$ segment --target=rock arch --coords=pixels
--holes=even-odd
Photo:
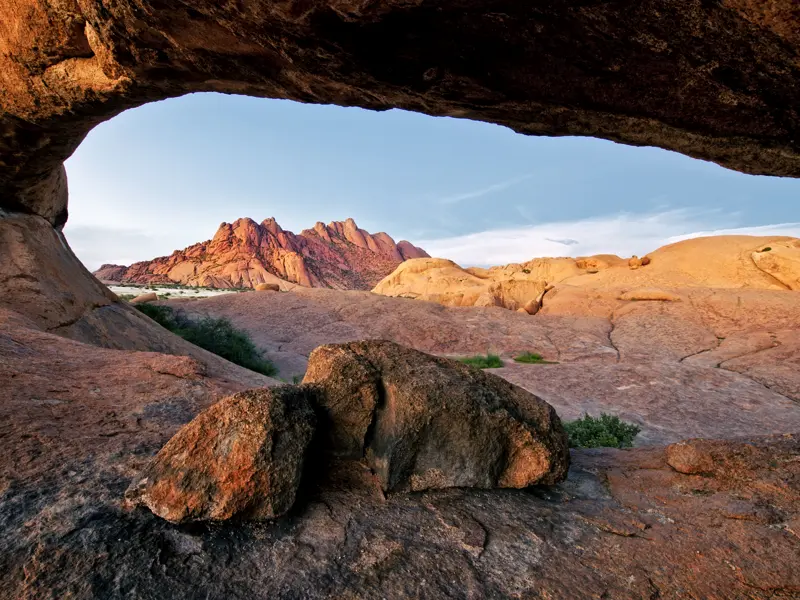
[[[200,90],[380,109],[397,107],[434,115],[447,115],[503,124],[522,134],[595,136],[634,145],[655,145],[750,173],[800,177],[800,10],[793,0],[557,0],[546,2],[513,2],[509,0],[221,0],[7,0],[0,3],[0,284],[0,306],[17,310],[41,328],[95,344],[142,349],[161,349],[148,325],[107,291],[76,259],[60,231],[67,218],[67,183],[63,164],[93,127],[127,108]]]
[[[423,2],[419,0],[226,0],[16,0],[0,5],[0,209],[40,215],[58,228],[67,218],[67,191],[63,163],[93,126],[125,109],[151,101],[198,91],[214,91],[379,109],[398,107],[434,115],[449,115],[503,124],[527,135],[590,135],[635,145],[655,145],[750,173],[800,177],[800,10],[792,0],[776,0],[767,4],[750,0],[557,0],[546,3],[500,0]]]

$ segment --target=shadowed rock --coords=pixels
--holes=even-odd
[[[302,473],[306,451],[315,430],[315,418],[305,391],[296,387],[287,386],[277,388],[243,392],[224,399],[203,412],[178,432],[159,452],[125,494],[131,503],[145,505],[156,515],[175,523],[205,520],[219,521],[239,517],[255,520],[271,519],[288,511],[293,504]]]
[[[335,455],[354,458],[364,457],[377,476],[384,491],[460,487],[490,488],[494,487],[523,488],[537,483],[554,484],[564,479],[569,465],[567,439],[558,417],[550,405],[533,395],[497,377],[448,359],[433,356],[386,341],[366,341],[318,347],[311,355],[304,383],[317,387],[320,410],[329,427],[328,444]]]
[[[800,30],[793,0],[754,1],[644,0],[637,2],[587,2],[515,3],[442,1],[435,4],[389,0],[378,3],[319,1],[220,3],[177,1],[22,0],[0,4],[0,186],[0,208],[32,212],[59,226],[67,219],[66,173],[62,165],[93,126],[130,107],[191,92],[212,91],[377,109],[400,108],[436,115],[475,119],[504,125],[522,133],[537,135],[588,135],[635,145],[659,146],[751,173],[800,176],[798,57]]]

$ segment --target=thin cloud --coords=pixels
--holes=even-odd
[[[581,243],[577,240],[566,238],[568,239],[560,239],[544,238],[548,241],[568,246],[575,245]]]
[[[85,225],[72,226],[68,223],[64,231],[65,236],[75,254],[89,270],[94,271],[103,264],[118,264],[127,266],[135,262],[171,254],[177,248],[183,248],[199,240],[197,239],[184,243],[187,233],[178,236],[165,233],[145,232],[138,230]]]
[[[621,256],[642,255],[664,245],[691,238],[712,235],[800,236],[800,223],[786,223],[751,227],[709,228],[709,220],[720,221],[721,217],[719,213],[682,210],[675,210],[649,214],[624,214],[573,221],[552,222],[517,228],[491,230],[446,238],[414,241],[432,256],[451,259],[463,266],[491,266],[526,261],[536,257],[565,256],[565,249],[571,257],[610,253]],[[565,240],[576,242],[565,246]]]
[[[528,174],[520,176],[482,188],[458,194],[442,197],[435,200],[440,204],[454,204],[463,201],[477,198],[495,193],[509,188],[533,177],[533,174]]]

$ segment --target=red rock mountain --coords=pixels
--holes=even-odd
[[[299,235],[283,230],[272,217],[259,224],[247,217],[231,223],[222,223],[212,239],[174,252],[169,256],[136,263],[128,267],[104,264],[95,274],[101,281],[137,283],[175,283],[219,287],[253,287],[260,283],[286,281],[310,287],[325,287],[339,289],[370,289],[406,259],[429,256],[425,251],[406,241],[396,242],[384,232],[372,234],[358,227],[353,219],[327,224],[317,222],[313,229],[304,230]]]

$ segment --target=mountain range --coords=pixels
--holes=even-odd
[[[273,217],[258,223],[249,218],[241,218],[231,223],[222,223],[213,238],[174,252],[170,255],[136,263],[129,266],[104,264],[94,274],[103,282],[151,284],[177,284],[220,288],[253,287],[261,283],[293,283],[308,287],[369,290],[407,259],[429,257],[425,251],[404,240],[397,243],[385,232],[372,234],[358,227],[353,218],[324,224],[320,222],[298,234],[283,230]]]

